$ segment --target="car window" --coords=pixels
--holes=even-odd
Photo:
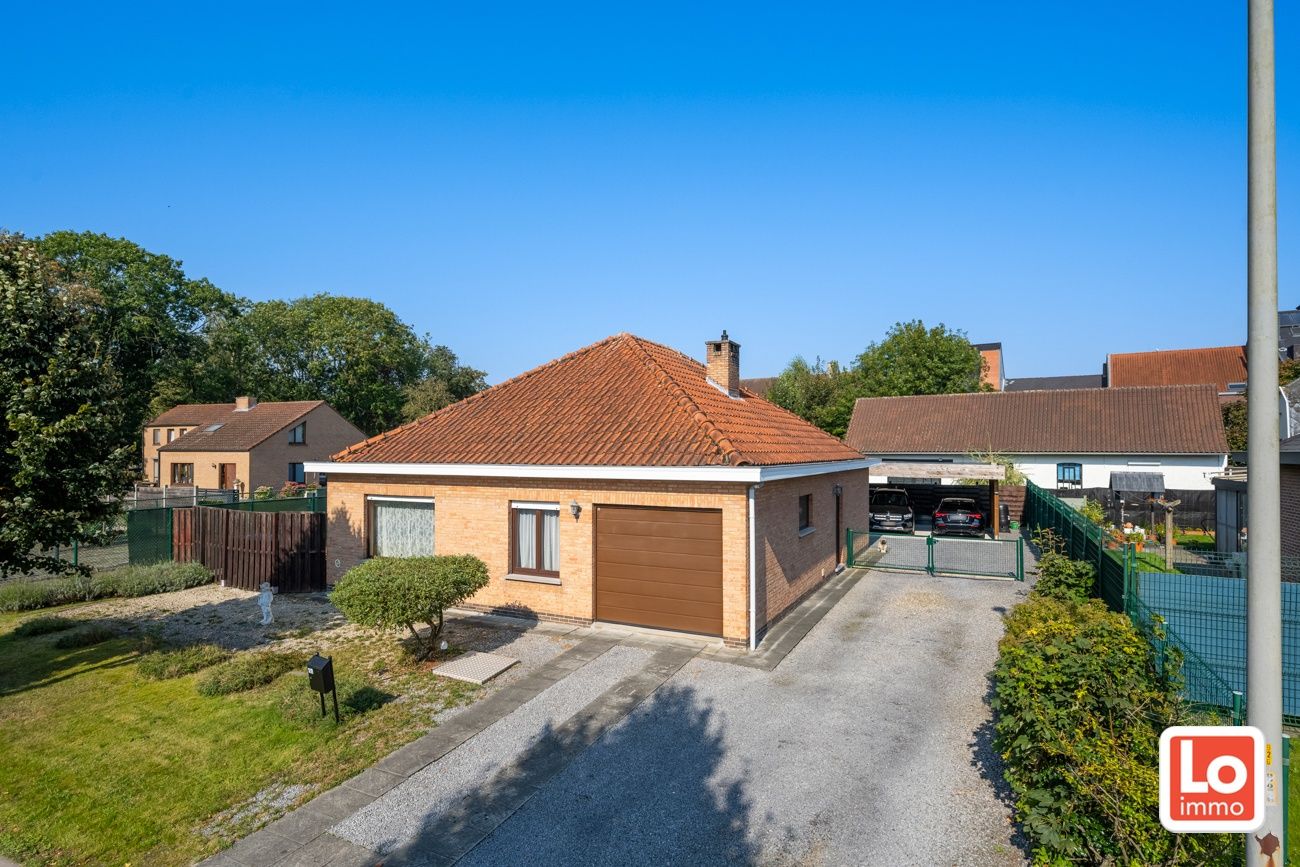
[[[940,509],[956,510],[975,511],[975,504],[973,500],[965,499],[946,499],[940,502]]]
[[[898,491],[882,491],[874,495],[872,499],[872,505],[876,507],[906,507],[908,503],[906,494]]]

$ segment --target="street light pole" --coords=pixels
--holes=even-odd
[[[1246,838],[1247,864],[1251,867],[1278,867],[1286,846],[1283,822],[1282,759],[1280,465],[1278,410],[1278,356],[1276,210],[1276,128],[1274,86],[1274,0],[1248,0],[1248,473],[1248,515],[1249,529],[1247,599],[1247,721],[1262,731],[1266,744],[1268,794],[1264,827]]]

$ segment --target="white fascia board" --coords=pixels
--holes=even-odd
[[[339,462],[305,462],[304,471],[332,475],[394,475],[507,478],[626,480],[639,481],[686,481],[756,483],[839,472],[868,469],[880,463],[875,457],[855,460],[768,466],[717,467],[713,466],[656,467],[636,466],[548,465],[448,464]]]

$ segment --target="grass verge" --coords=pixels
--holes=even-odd
[[[391,640],[355,639],[321,649],[336,658],[343,725],[319,717],[319,701],[297,669],[280,675],[268,684],[230,695],[203,696],[195,685],[204,672],[154,680],[137,675],[137,663],[146,657],[135,640],[119,637],[81,648],[56,648],[59,633],[21,638],[13,634],[20,618],[0,614],[0,727],[6,741],[0,762],[0,853],[21,861],[70,865],[114,863],[187,864],[213,853],[276,814],[247,808],[263,792],[301,785],[315,793],[343,781],[429,728],[433,713],[471,700],[478,688],[427,675],[427,667],[405,659]]]

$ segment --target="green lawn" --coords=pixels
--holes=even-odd
[[[86,648],[62,650],[53,647],[58,634],[23,639],[11,633],[20,618],[0,615],[0,729],[5,735],[0,757],[0,852],[19,860],[64,864],[183,864],[222,848],[257,822],[223,826],[211,837],[201,831],[215,817],[275,784],[306,783],[326,787],[347,778],[429,727],[429,716],[441,708],[470,699],[476,688],[427,675],[427,666],[402,659],[393,639],[356,640],[323,651],[334,654],[337,670],[362,671],[370,682],[391,696],[406,695],[412,700],[388,703],[336,726],[300,711],[317,702],[299,673],[289,673],[272,685],[232,696],[202,697],[195,690],[195,675],[164,681],[146,681],[135,672],[141,649],[133,640],[119,639]]]

